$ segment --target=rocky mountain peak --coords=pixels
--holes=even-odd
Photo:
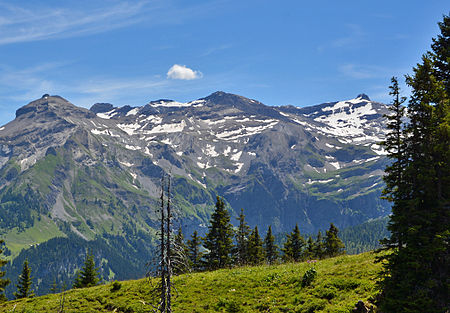
[[[80,118],[95,118],[95,113],[83,108],[76,106],[61,96],[44,94],[41,98],[35,100],[20,108],[16,112],[16,119],[21,120],[26,119],[30,119],[35,122],[39,120],[41,122],[55,122],[58,120],[65,120],[68,118],[72,118],[72,120]]]
[[[35,100],[20,108],[16,112],[16,118],[20,116],[31,112],[38,113],[46,112],[51,111],[57,111],[61,109],[74,109],[78,108],[67,100],[60,96],[56,95],[51,96],[45,93],[40,99]]]
[[[216,104],[240,105],[245,104],[256,104],[256,103],[260,104],[258,101],[252,100],[245,97],[221,91],[217,91],[206,97],[201,99],[201,100],[205,100],[211,103]]]
[[[114,107],[112,104],[108,103],[95,103],[95,104],[91,106],[90,111],[91,111],[95,113],[104,113],[112,110]]]
[[[357,99],[371,101],[368,95],[367,95],[363,93],[359,94],[356,98]]]

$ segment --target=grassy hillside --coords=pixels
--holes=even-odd
[[[175,278],[176,294],[173,304],[174,312],[343,312],[349,312],[358,300],[368,301],[376,295],[375,278],[381,264],[374,264],[374,254],[370,252],[358,255],[343,256],[312,263],[302,263],[227,269],[210,272],[181,275]],[[154,303],[150,291],[150,284],[155,282],[142,279],[121,282],[121,288],[114,292],[111,284],[76,290],[70,290],[65,293],[65,312],[153,312],[149,303]],[[0,312],[58,312],[62,294],[52,294],[32,299],[18,300],[7,302],[0,307]],[[302,277],[310,267],[315,267],[317,276],[310,286],[302,287]]]

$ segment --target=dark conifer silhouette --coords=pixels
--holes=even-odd
[[[15,298],[18,299],[25,298],[29,298],[34,296],[34,292],[31,290],[32,280],[31,273],[31,269],[29,266],[28,260],[26,259],[23,264],[23,268],[21,274],[19,275],[17,287],[17,292],[14,293]]]

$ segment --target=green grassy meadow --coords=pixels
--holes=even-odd
[[[374,298],[377,292],[375,287],[376,277],[381,265],[374,262],[375,255],[372,251],[364,254],[342,256],[311,263],[304,262],[269,266],[244,267],[207,272],[185,274],[175,277],[174,282],[175,287],[173,305],[173,312],[345,312],[350,312],[358,300],[368,301]],[[112,283],[84,289],[69,290],[62,294],[51,294],[35,298],[10,301],[0,305],[0,312],[59,312],[61,302],[64,297],[64,312],[124,312],[128,313],[139,312],[153,312],[151,304],[155,304],[156,300],[151,291],[156,280],[141,279],[120,282],[120,289],[114,291]],[[302,287],[303,274],[312,267],[316,269],[317,275],[310,286]]]

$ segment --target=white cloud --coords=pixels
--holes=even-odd
[[[174,64],[169,70],[167,73],[167,77],[170,79],[187,80],[192,80],[200,78],[203,76],[201,72],[192,70],[184,65],[182,65]]]

